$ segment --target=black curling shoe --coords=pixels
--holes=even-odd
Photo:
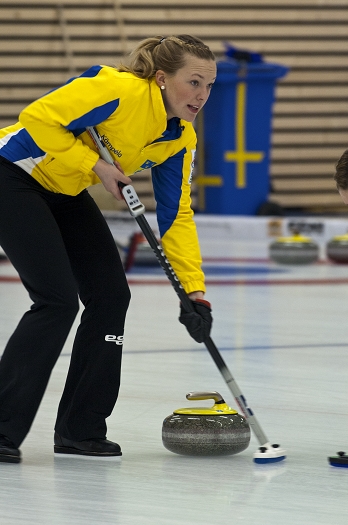
[[[119,445],[106,439],[92,439],[80,441],[75,441],[64,438],[55,432],[54,439],[54,452],[57,454],[62,454],[66,455],[93,458],[97,458],[116,459],[123,455],[122,454],[121,449]]]
[[[21,455],[20,451],[6,436],[0,435],[0,462],[15,463],[21,463]]]

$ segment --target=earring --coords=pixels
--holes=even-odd
[[[165,86],[163,85],[161,85],[160,88],[161,90],[165,90]]]

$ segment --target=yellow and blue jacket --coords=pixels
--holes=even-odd
[[[90,186],[101,182],[92,169],[99,158],[96,147],[86,130],[86,126],[96,126],[112,155],[121,165],[127,176],[151,167],[158,225],[164,251],[183,285],[187,293],[199,290],[205,291],[199,245],[191,205],[190,189],[196,144],[196,135],[191,123],[175,118],[168,121],[160,90],[154,79],[141,79],[130,73],[118,72],[115,68],[97,65],[91,68],[79,76],[71,79],[64,85],[48,93],[31,104],[22,111],[16,124],[0,130],[0,155],[20,167],[34,178],[47,190],[74,196]]]

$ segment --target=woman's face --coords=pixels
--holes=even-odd
[[[156,80],[159,87],[164,86],[165,89],[161,89],[164,104],[167,114],[167,120],[176,117],[189,122],[193,122],[197,114],[202,108],[208,99],[211,89],[216,77],[216,63],[212,60],[201,59],[191,55],[187,54],[185,65],[173,75],[169,75],[160,70],[156,74]]]

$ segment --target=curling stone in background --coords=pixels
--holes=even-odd
[[[270,259],[277,263],[284,264],[309,264],[318,260],[319,256],[319,247],[311,238],[303,236],[299,232],[294,232],[292,236],[286,237],[279,237],[277,240],[270,244],[269,251]]]
[[[164,447],[170,451],[178,454],[200,456],[232,455],[241,452],[248,447],[250,440],[250,428],[245,418],[227,405],[221,395],[215,392],[192,392],[185,395],[188,400],[199,400],[212,399],[216,402],[211,408],[207,407],[182,408],[176,410],[169,416],[164,419],[162,429],[162,439]]]
[[[124,263],[124,267],[126,272],[130,271],[134,264],[135,265],[145,266],[152,265],[158,265],[157,259],[153,251],[145,237],[141,232],[135,232],[131,237],[127,255]]]
[[[326,250],[326,254],[328,259],[335,262],[340,263],[348,263],[348,233],[343,235],[335,236],[327,243]]]
[[[158,266],[158,261],[153,251],[145,237],[141,232],[135,232],[130,238],[128,244],[123,244],[116,240],[116,244],[125,270],[127,272],[131,270],[133,266]],[[158,244],[160,244],[161,240],[158,240]]]

